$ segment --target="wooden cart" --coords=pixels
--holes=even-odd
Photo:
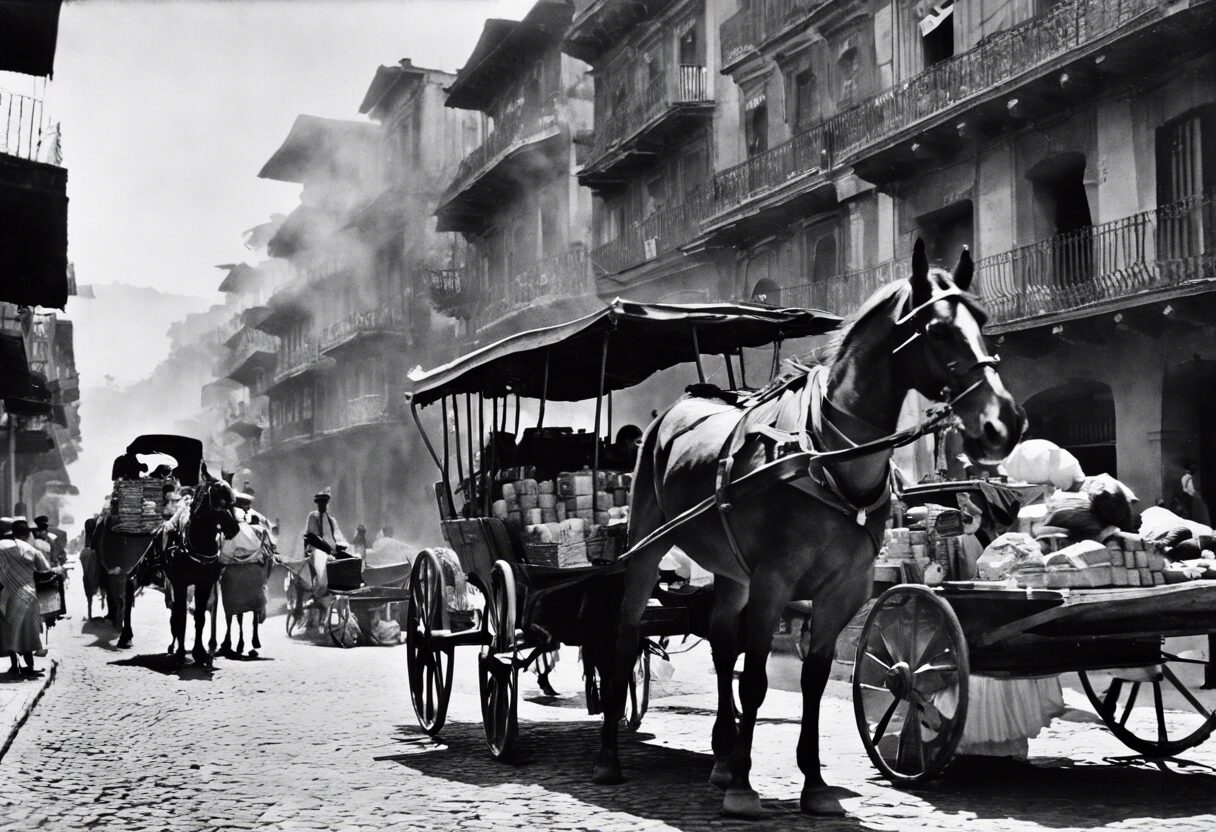
[[[444,726],[452,684],[452,663],[456,646],[477,647],[483,723],[487,746],[494,758],[509,758],[517,746],[518,673],[559,645],[583,645],[601,633],[598,609],[618,590],[625,561],[616,559],[571,569],[529,562],[527,550],[499,517],[490,516],[490,472],[495,469],[495,445],[481,443],[487,432],[520,435],[520,399],[538,401],[538,429],[544,425],[545,401],[594,401],[595,417],[590,464],[593,476],[599,470],[602,427],[612,436],[611,392],[637,385],[656,372],[683,363],[695,364],[704,382],[702,356],[717,355],[725,359],[728,385],[747,387],[743,348],[775,345],[764,381],[777,366],[781,340],[829,332],[840,324],[837,316],[806,309],[781,309],[751,304],[638,304],[617,300],[601,311],[570,323],[515,335],[430,372],[413,375],[410,401],[420,430],[443,477],[436,490],[442,532],[449,549],[427,549],[417,556],[411,577],[406,625],[407,654],[411,699],[421,728],[436,736]],[[669,636],[706,632],[708,605],[703,595],[657,589],[661,605],[648,607],[640,628],[645,645],[633,674],[623,723],[634,729],[640,724],[648,702],[652,641]],[[485,607],[470,622],[460,623],[453,602],[453,558],[464,578],[479,592]],[[437,451],[424,430],[418,408],[439,403],[443,422],[442,445]],[[451,482],[462,483],[464,505],[457,509]]]
[[[1177,668],[1194,661],[1168,652],[1164,638],[1216,633],[1216,581],[1204,580],[1163,586],[1067,590],[1021,589],[994,583],[958,582],[935,588],[911,584],[897,585],[883,592],[870,609],[859,637],[853,673],[853,699],[857,725],[871,762],[890,780],[907,783],[923,782],[941,772],[954,756],[967,719],[970,675],[1032,677],[1075,671],[1099,717],[1120,741],[1147,760],[1163,761],[1203,742],[1216,727],[1211,697],[1193,689]],[[1165,710],[1166,692],[1181,699],[1193,713],[1183,714]],[[1114,679],[1103,691],[1091,676],[1097,671],[1112,671]],[[1138,705],[1151,704],[1151,719],[1133,709]]]

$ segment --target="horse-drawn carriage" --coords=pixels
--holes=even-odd
[[[421,432],[444,479],[435,486],[443,536],[450,549],[427,549],[417,556],[411,577],[406,629],[408,668],[413,705],[422,729],[436,736],[444,725],[451,690],[454,647],[477,646],[484,735],[494,757],[510,757],[517,740],[518,673],[560,645],[578,645],[589,651],[611,617],[610,602],[620,591],[624,523],[613,523],[601,502],[609,483],[622,483],[634,459],[611,458],[615,449],[598,439],[612,433],[611,392],[641,383],[655,373],[681,363],[696,363],[704,382],[702,356],[723,356],[731,379],[746,372],[743,350],[823,333],[836,327],[837,317],[810,310],[778,309],[748,304],[648,305],[616,301],[604,310],[571,323],[515,335],[430,372],[414,375],[410,400]],[[519,498],[523,502],[590,506],[592,532],[582,540],[529,541],[529,534],[545,523],[522,523],[501,511],[514,482],[533,481],[556,483],[550,500]],[[642,620],[641,639],[706,632],[707,598],[695,592],[678,592],[660,584]],[[545,426],[546,402],[595,401],[595,417],[591,435]],[[650,679],[650,649],[641,649],[630,680],[624,724],[635,729],[644,715]],[[445,428],[438,451],[428,438],[417,409],[438,404]],[[536,400],[537,425],[520,431],[523,399]],[[464,582],[478,590],[482,608],[468,601]],[[504,433],[520,455],[505,460]],[[526,508],[534,520],[543,521],[548,509]],[[580,520],[578,507],[565,520]],[[496,440],[484,445],[479,437],[490,435]]]

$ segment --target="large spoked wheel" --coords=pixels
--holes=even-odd
[[[351,648],[358,642],[350,625],[352,618],[349,599],[343,596],[337,596],[329,606],[326,619],[326,632],[333,643],[337,646],[343,648]]]
[[[1078,672],[1083,687],[1096,712],[1113,734],[1125,745],[1150,760],[1160,760],[1175,756],[1205,741],[1216,729],[1216,705],[1210,692],[1198,690],[1184,680],[1182,666],[1188,664],[1200,664],[1162,652],[1160,664],[1148,667],[1116,670],[1107,688],[1099,693],[1094,680],[1084,671]]]
[[[903,584],[887,591],[876,601],[862,629],[853,674],[853,698],[856,721],[865,749],[876,768],[887,778],[902,785],[923,782],[937,775],[949,763],[963,734],[968,704],[969,659],[964,635],[953,609],[927,587]]]
[[[493,757],[500,760],[509,760],[516,750],[518,735],[517,711],[518,707],[518,646],[516,638],[517,619],[517,600],[515,579],[511,566],[503,560],[495,561],[491,574],[485,619],[488,641],[479,658],[479,678],[484,731],[487,745]]]
[[[437,736],[444,726],[452,688],[452,669],[454,648],[436,646],[435,631],[446,630],[442,567],[438,557],[433,551],[425,550],[415,560],[410,581],[410,593],[406,611],[406,658],[411,700],[420,727],[431,736]]]
[[[632,732],[638,730],[648,708],[651,678],[651,655],[648,643],[643,641],[638,659],[629,678],[625,709],[621,722],[621,729]]]

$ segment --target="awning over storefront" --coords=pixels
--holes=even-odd
[[[23,340],[18,335],[0,334],[0,394],[7,412],[25,416],[47,415],[51,414],[52,395],[41,377],[31,373],[28,364]]]
[[[60,0],[0,0],[0,70],[9,71],[38,76],[52,76],[57,43],[58,24],[61,4]]]

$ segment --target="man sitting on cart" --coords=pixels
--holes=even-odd
[[[331,497],[330,488],[315,493],[314,498],[317,508],[307,516],[304,537],[306,557],[311,561],[315,578],[314,593],[319,597],[327,592],[326,565],[330,556],[343,557],[348,544],[336,521],[328,511],[328,507]]]

